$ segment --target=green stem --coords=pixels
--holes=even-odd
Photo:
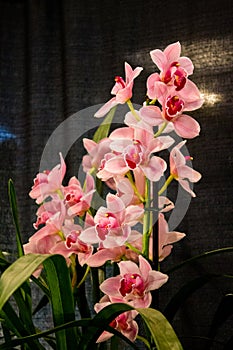
[[[129,243],[124,244],[127,246],[125,247],[127,247],[136,253],[140,255],[143,253],[138,249],[133,246]]]
[[[90,266],[87,266],[86,270],[80,282],[78,283],[77,287],[78,289],[81,285],[82,284],[85,282],[85,278],[86,279],[88,274],[90,270]]]
[[[130,170],[126,175],[130,182],[133,188],[135,193],[142,203],[144,203],[145,200],[141,194],[139,193],[134,181],[131,172],[130,174]]]
[[[174,178],[174,177],[171,173],[170,175],[164,184],[161,188],[158,193],[158,195],[161,195],[167,188]]]
[[[145,197],[145,211],[143,219],[143,241],[142,254],[147,258],[149,258],[149,241],[151,232],[150,227],[150,223],[151,213],[149,209],[150,209],[151,202],[150,193],[150,182],[147,178],[146,180]]]
[[[149,102],[149,105],[154,105],[156,103],[157,99],[156,98],[154,99]]]
[[[129,108],[133,115],[137,121],[140,121],[140,119],[135,109],[134,108],[132,103],[130,99],[127,101],[127,103]]]
[[[147,347],[147,348],[151,350],[151,347],[148,341],[148,340],[141,336],[137,335],[137,339],[143,342]]]
[[[164,122],[160,129],[154,134],[154,136],[155,138],[161,135],[161,134],[165,129],[167,125],[167,122]]]

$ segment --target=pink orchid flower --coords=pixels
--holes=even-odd
[[[131,310],[133,311],[128,311],[121,314],[114,319],[110,324],[111,327],[114,328],[120,332],[130,340],[134,342],[138,333],[138,326],[135,320],[133,319],[137,316],[138,312],[135,310]],[[107,306],[112,304],[109,300],[108,302],[109,299],[104,297],[99,303],[95,304],[94,308],[97,313]],[[105,331],[104,331],[97,340],[97,344],[101,342],[106,341],[112,337],[113,335],[112,333]]]
[[[48,170],[43,173],[39,173],[34,180],[34,184],[29,194],[31,198],[36,199],[36,204],[40,204],[42,203],[44,199],[53,194],[56,192],[60,191],[62,183],[66,170],[66,166],[63,158],[61,152],[60,154],[60,162],[61,163],[56,166],[50,171]]]
[[[181,186],[189,193],[194,197],[196,196],[195,193],[191,190],[190,186],[190,182],[194,183],[198,182],[201,178],[201,174],[187,165],[186,166],[186,161],[193,159],[189,156],[184,156],[181,152],[180,150],[182,147],[186,142],[186,140],[185,140],[181,142],[171,150],[170,157],[170,172],[172,176],[173,174],[174,179],[178,181]]]
[[[64,201],[68,209],[67,213],[68,213],[69,216],[82,216],[90,207],[93,194],[95,192],[94,185],[94,181],[93,177],[88,174],[86,176],[86,181],[85,190],[83,191],[82,187],[79,181],[75,176],[70,179],[68,185],[69,186],[63,187]]]
[[[50,249],[56,245],[60,240],[60,237],[55,235],[48,235],[40,239],[29,239],[29,242],[23,245],[24,253],[27,254],[33,253],[34,254],[50,254]],[[39,266],[32,275],[37,278],[40,276],[43,266]]]
[[[157,49],[150,52],[151,57],[154,63],[156,64],[160,71],[160,74],[156,73],[151,74],[148,78],[147,83],[147,94],[149,98],[153,99],[157,98],[154,89],[157,82],[161,82],[169,86],[174,86],[177,91],[181,90],[185,85],[187,81],[187,77],[193,73],[194,66],[189,58],[185,57],[180,57],[181,51],[181,46],[179,42],[177,42],[167,46],[164,51]]]
[[[120,271],[120,275],[106,279],[100,286],[101,291],[107,295],[112,302],[124,302],[129,304],[136,308],[141,307],[145,308],[150,306],[152,299],[151,292],[149,291],[160,288],[163,284],[167,282],[168,276],[158,271],[152,270],[150,265],[145,258],[139,255],[139,266],[135,263],[131,261],[122,261],[118,264]]]
[[[151,156],[152,153],[160,151],[169,147],[174,141],[170,136],[154,138],[153,133],[141,128],[123,127],[115,130],[111,133],[110,138],[112,142],[110,146],[114,154],[104,163],[104,170],[113,175],[111,176],[120,175],[124,176],[131,170],[133,171],[138,168],[140,168],[146,177],[152,181],[158,181],[166,169],[166,162],[161,158],[157,156]],[[96,175],[102,179],[102,172],[100,171]]]
[[[86,263],[88,259],[92,254],[93,250],[92,246],[85,243],[80,240],[79,237],[81,231],[73,230],[69,232],[69,233],[66,237],[65,241],[63,240],[59,242],[50,249],[50,253],[54,254],[58,254],[62,255],[67,259],[73,254],[77,255],[78,257],[79,264],[82,266]]]
[[[51,221],[56,213],[60,213],[59,218],[60,222],[63,223],[67,214],[67,211],[64,202],[57,193],[51,197],[52,199],[53,200],[46,201],[42,204],[39,207],[36,213],[37,217],[37,221],[33,224],[34,228],[37,229],[42,225],[46,224],[46,223],[51,217]]]
[[[166,197],[164,196],[159,196],[158,199],[158,207],[161,213],[162,212],[166,212],[171,210],[175,207],[173,202]]]
[[[156,86],[156,95],[158,99],[162,106],[162,112],[158,106],[144,106],[140,111],[140,116],[142,120],[154,126],[160,125],[164,122],[173,127],[176,133],[180,136],[184,138],[193,138],[199,135],[200,131],[200,126],[198,122],[193,118],[188,115],[182,113],[186,111],[191,111],[201,107],[203,100],[198,90],[195,85],[191,81],[187,81],[185,88],[180,91],[174,91],[174,89],[168,89],[167,86],[160,82]]]
[[[88,154],[83,156],[82,162],[83,168],[85,172],[90,172],[93,168],[97,170],[101,165],[101,161],[107,153],[111,152],[111,150],[109,146],[111,142],[112,141],[108,138],[101,139],[99,143],[97,143],[90,139],[84,138],[83,140],[83,144],[88,153]]]
[[[168,224],[163,214],[159,213],[158,221],[159,225],[159,259],[160,263],[162,261],[170,254],[173,247],[172,244],[180,240],[186,236],[185,234],[180,232],[174,231],[169,231]],[[152,238],[150,242],[152,249]]]
[[[90,266],[91,267],[98,267],[103,265],[108,261],[115,262],[119,262],[123,259],[130,260],[136,262],[138,262],[138,254],[123,244],[122,246],[110,248],[99,248],[96,253],[92,255],[86,260],[86,264]],[[137,231],[133,230],[132,229],[131,234],[130,244],[136,248],[137,248],[137,243],[140,239],[140,243],[142,240],[142,235]]]
[[[125,207],[124,202],[117,196],[110,193],[106,196],[107,207],[100,207],[96,213],[94,217],[92,226],[87,228],[81,233],[80,238],[83,241],[87,243],[94,244],[98,243],[101,248],[111,248],[121,246],[127,241],[131,241],[131,233],[134,240],[135,238],[132,232],[131,227],[141,220],[144,210],[141,206],[133,206],[133,205]]]
[[[141,72],[143,68],[141,67],[137,67],[133,70],[131,66],[126,62],[125,63],[125,81],[122,77],[118,76],[115,77],[115,84],[113,88],[112,89],[111,94],[115,96],[106,103],[96,112],[94,116],[98,118],[103,116],[107,114],[109,110],[118,104],[123,104],[129,100],[132,96],[132,92],[134,81],[134,80]]]

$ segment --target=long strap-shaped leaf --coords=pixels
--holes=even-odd
[[[18,210],[16,196],[15,189],[13,183],[14,182],[10,179],[8,182],[8,192],[10,204],[11,209],[14,223],[16,232],[16,240],[17,244],[18,254],[19,257],[23,255],[24,255],[23,247],[21,238],[19,221]]]
[[[6,269],[2,275],[0,281],[0,310],[13,293],[24,283],[41,264],[44,264],[50,289],[53,312],[54,324],[55,326],[74,320],[74,306],[69,273],[65,260],[61,255],[49,255],[29,254],[22,256]],[[71,350],[75,348],[75,330],[70,330],[68,331],[62,332],[57,335],[58,345],[57,349],[65,350],[67,349]]]
[[[6,302],[3,308],[0,313],[0,315],[3,319],[3,325],[10,331],[15,335],[19,337],[28,336],[30,335],[30,331],[25,327],[28,325],[24,325],[21,319],[20,319],[15,311],[9,302]],[[29,350],[33,348],[35,350],[41,350],[45,348],[39,343],[37,339],[29,339],[28,344],[21,343],[23,344],[20,345],[24,345],[23,349],[25,349]],[[12,346],[7,348],[10,349],[14,347]]]
[[[204,258],[207,258],[211,256],[220,254],[231,253],[233,252],[233,246],[229,246],[231,247],[226,247],[209,251],[203,253],[190,258],[178,264],[164,272],[164,273],[168,274],[168,275],[182,267],[186,265],[191,264],[194,262]]]
[[[51,257],[51,255],[28,254],[23,256],[22,256],[9,266],[3,273],[0,279],[0,311],[5,303],[10,297],[33,273],[45,260]]]
[[[102,139],[108,136],[108,135],[110,128],[111,124],[112,126],[112,122],[116,109],[116,107],[113,107],[109,112],[100,125],[96,131],[93,137],[93,141],[97,142],[97,143]]]
[[[78,348],[78,349],[82,350],[86,350],[95,349],[96,347],[96,341],[103,331],[107,328],[108,328],[109,323],[120,314],[126,311],[134,310],[133,309],[130,305],[119,303],[115,303],[117,304],[112,304],[108,306],[103,309],[91,320],[89,322],[87,329],[84,333],[79,343]]]
[[[143,319],[147,326],[152,336],[156,346],[156,350],[182,350],[183,348],[172,327],[165,317],[164,317],[162,313],[157,310],[150,308],[137,309],[137,310]]]
[[[53,255],[48,259],[44,262],[44,266],[51,295],[51,301],[53,313],[53,319],[55,327],[71,321],[75,321],[74,304],[71,283],[69,272],[66,262],[63,256],[59,255]],[[77,338],[76,333],[74,328],[70,328],[56,333],[57,346],[57,350],[77,350]]]
[[[189,297],[199,289],[212,280],[216,278],[222,278],[226,276],[222,275],[212,274],[205,274],[205,275],[197,277],[196,278],[191,280],[184,284],[172,298],[167,305],[163,312],[167,319],[171,322],[173,319],[176,313]],[[227,278],[231,278],[227,276],[226,277]]]

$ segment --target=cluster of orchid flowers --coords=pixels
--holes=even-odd
[[[160,288],[168,279],[167,275],[152,269],[149,262],[152,258],[152,226],[151,217],[145,209],[151,202],[151,184],[160,180],[167,168],[165,160],[155,154],[161,151],[170,149],[170,174],[158,194],[158,256],[160,262],[171,253],[173,243],[183,238],[186,234],[178,232],[170,232],[163,212],[174,209],[174,205],[169,199],[162,195],[171,181],[176,179],[191,196],[196,196],[189,184],[199,181],[201,175],[186,163],[191,158],[182,154],[181,149],[187,141],[183,140],[173,147],[174,139],[168,134],[172,131],[184,139],[195,138],[201,130],[198,122],[184,113],[201,107],[203,101],[197,87],[189,78],[194,68],[190,58],[180,57],[181,49],[180,42],[169,45],[164,51],[157,49],[150,52],[151,58],[161,72],[150,74],[147,80],[147,100],[140,110],[135,110],[131,101],[134,80],[142,70],[141,66],[133,70],[129,64],[125,62],[125,80],[117,75],[115,83],[111,93],[115,96],[96,112],[95,117],[103,117],[118,104],[128,104],[129,110],[124,119],[125,126],[112,131],[109,136],[102,139],[98,142],[85,138],[83,143],[87,153],[83,158],[82,165],[87,177],[83,186],[75,176],[69,180],[68,185],[64,186],[63,181],[66,171],[66,165],[60,153],[60,163],[51,170],[40,173],[36,176],[30,195],[39,206],[37,213],[37,220],[34,225],[36,231],[24,247],[25,253],[60,254],[64,256],[69,266],[73,266],[77,263],[82,266],[101,267],[107,262],[117,262],[120,274],[106,279],[98,286],[104,295],[94,308],[96,313],[111,303],[126,303],[136,308],[149,307],[152,301],[151,291]],[[138,332],[138,326],[135,320],[138,311],[134,310],[120,315],[110,324],[134,342]],[[95,186],[95,176],[104,182],[111,190],[106,196],[106,206],[101,206],[96,211],[91,210]],[[97,341],[105,341],[113,335],[104,331]],[[142,233],[137,229],[138,225],[142,226]],[[34,274],[40,275],[40,268]]]

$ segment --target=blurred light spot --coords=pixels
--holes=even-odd
[[[222,96],[221,94],[217,94],[208,92],[203,92],[205,93],[201,93],[201,95],[204,100],[205,105],[209,106],[213,106],[214,105],[222,100]]]
[[[14,139],[15,139],[16,136],[10,132],[5,128],[4,127],[0,127],[0,142],[3,142],[7,140]]]

